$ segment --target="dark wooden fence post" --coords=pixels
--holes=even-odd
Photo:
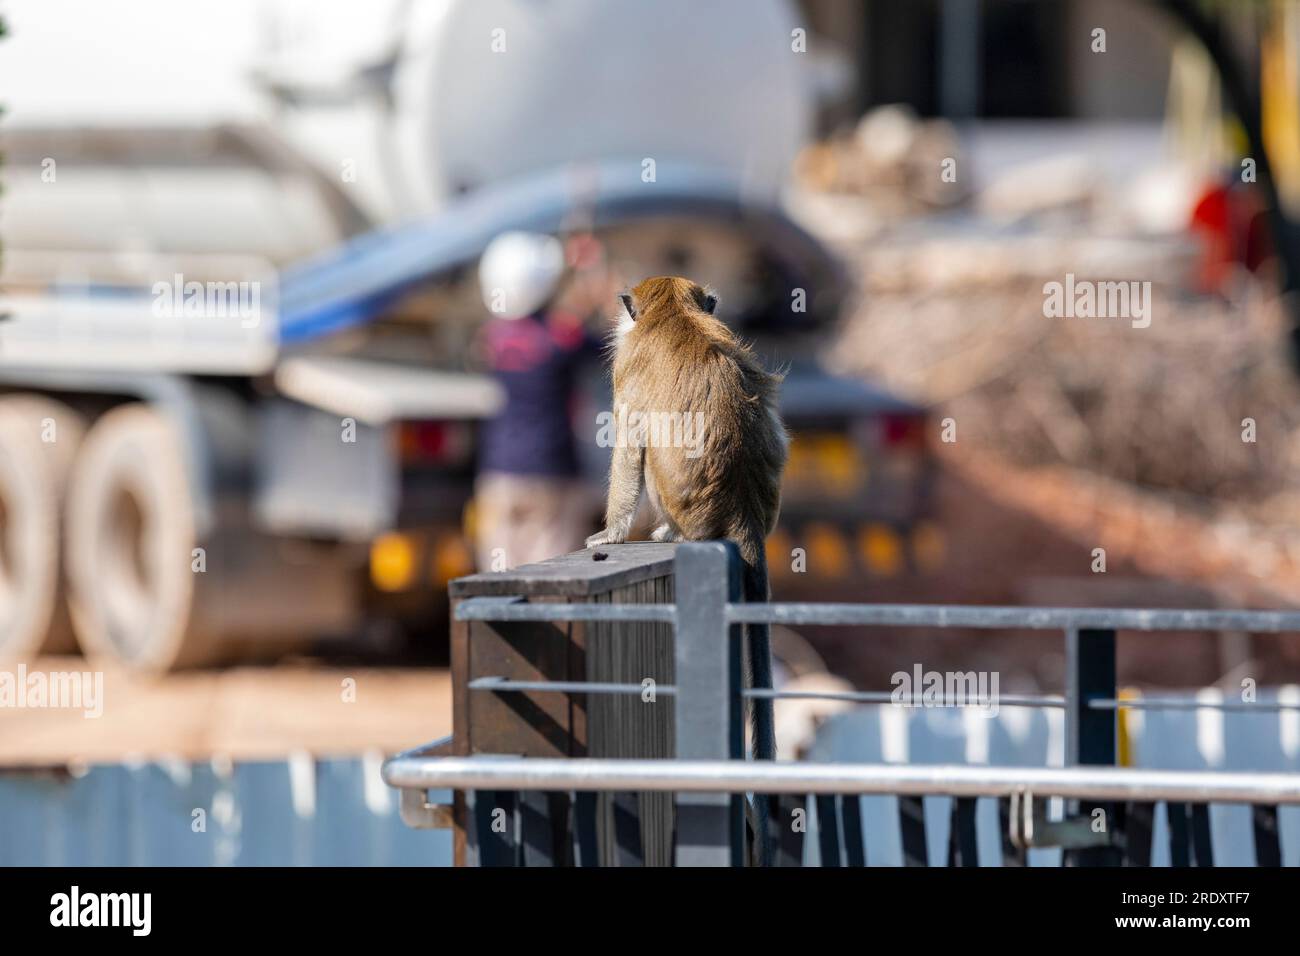
[[[451,644],[453,691],[453,737],[451,751],[454,755],[506,754],[530,757],[614,757],[665,758],[673,756],[673,705],[668,695],[563,693],[534,690],[497,691],[472,684],[484,678],[533,682],[601,682],[664,686],[673,684],[672,625],[665,622],[588,621],[522,622],[455,620],[455,607],[467,600],[513,603],[668,603],[672,601],[674,543],[634,542],[560,556],[537,564],[456,579],[449,588],[454,610]],[[557,795],[515,794],[522,827],[522,860],[529,865],[559,865],[574,855],[582,865],[669,865],[672,858],[672,807],[669,795],[642,793],[624,795],[581,793],[572,808]],[[471,797],[456,794],[456,864],[482,862],[476,840],[483,820],[470,817]],[[489,832],[489,853],[497,860],[506,855],[498,835]],[[494,810],[494,794],[487,794],[483,806]]]

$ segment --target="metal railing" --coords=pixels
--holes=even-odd
[[[544,795],[572,794],[572,829],[593,831],[578,818],[593,807],[583,794],[673,793],[676,829],[672,857],[679,866],[740,864],[746,855],[744,794],[771,794],[776,818],[796,805],[785,797],[807,795],[817,808],[822,856],[863,863],[858,795],[898,795],[904,850],[909,862],[925,862],[924,828],[919,800],[931,794],[955,797],[949,862],[974,863],[974,800],[998,798],[1004,828],[1004,857],[1020,857],[1033,846],[1064,846],[1067,864],[1149,863],[1154,804],[1165,803],[1173,862],[1211,862],[1208,803],[1252,804],[1257,861],[1266,866],[1280,863],[1277,805],[1300,805],[1300,774],[1137,770],[1116,767],[1116,709],[1208,708],[1270,711],[1300,709],[1300,702],[1227,703],[1191,698],[1120,700],[1116,685],[1116,632],[1190,631],[1300,632],[1300,612],[783,603],[745,604],[740,599],[738,554],[728,542],[679,544],[675,557],[673,604],[529,603],[523,598],[467,598],[454,608],[456,620],[490,622],[653,622],[673,625],[674,684],[657,686],[654,693],[674,700],[676,759],[658,760],[429,755],[417,750],[390,759],[383,769],[388,784],[418,792],[438,788],[509,795],[550,822],[538,832],[553,834],[556,805]],[[890,702],[892,693],[750,690],[741,686],[741,632],[745,623],[999,629],[1062,632],[1065,637],[1067,661],[1065,694],[998,696],[998,705],[1064,709],[1067,768],[1032,768],[745,762],[743,716],[745,699],[821,698],[869,703]],[[487,674],[466,682],[467,692],[499,694],[642,695],[640,683],[525,680]],[[506,839],[479,860],[527,859],[528,829],[521,825],[514,846]],[[796,863],[801,850],[778,821],[772,834],[786,863]],[[1070,800],[1065,819],[1048,821],[1044,797]],[[557,863],[555,851],[533,855],[540,862]],[[1097,814],[1107,821],[1098,833]]]
[[[924,795],[936,793],[968,797],[1008,797],[1026,793],[1102,801],[1173,801],[1300,805],[1300,775],[1285,773],[1235,773],[1104,768],[1015,768],[957,765],[875,765],[745,761],[566,759],[494,757],[438,758],[433,761],[403,754],[389,761],[384,776],[394,786],[408,788],[492,789],[558,791],[637,791],[889,795]]]

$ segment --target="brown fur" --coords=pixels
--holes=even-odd
[[[736,542],[747,565],[761,564],[764,541],[776,523],[780,501],[780,476],[786,460],[787,437],[774,408],[780,377],[767,372],[754,354],[706,309],[710,303],[707,291],[685,278],[657,277],[644,280],[631,291],[636,319],[617,346],[613,365],[614,405],[642,413],[703,413],[703,432],[697,449],[675,447],[615,448],[605,532],[593,537],[591,544],[626,540],[643,481],[649,490],[651,503],[664,523],[655,536],[667,539],[708,540],[727,538]]]

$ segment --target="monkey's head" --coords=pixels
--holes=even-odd
[[[649,320],[660,314],[680,314],[684,312],[698,312],[713,316],[719,300],[713,292],[685,278],[661,276],[645,279],[626,293],[619,295],[625,314],[620,317],[620,332],[626,332],[635,323]]]

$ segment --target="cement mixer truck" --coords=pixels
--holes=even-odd
[[[435,642],[447,579],[473,570],[467,541],[477,425],[500,407],[495,383],[472,371],[473,332],[484,316],[471,268],[490,239],[509,228],[595,235],[623,275],[698,274],[720,290],[730,320],[791,364],[786,416],[834,460],[835,491],[859,521],[903,522],[917,509],[912,490],[864,494],[878,472],[859,466],[864,441],[915,453],[919,412],[865,386],[827,377],[796,343],[838,314],[848,290],[837,261],[780,209],[779,186],[810,127],[815,83],[791,39],[800,23],[785,0],[629,3],[517,0],[369,3],[142,2],[125,18],[90,1],[56,0],[14,11],[0,73],[6,97],[0,361],[0,661],[77,643],[86,654],[150,672],[279,650],[308,636],[351,635],[377,624],[402,627]],[[810,457],[787,513],[797,522],[826,502]],[[605,474],[602,450],[588,447],[593,484]],[[45,83],[19,82],[38,66]]]

